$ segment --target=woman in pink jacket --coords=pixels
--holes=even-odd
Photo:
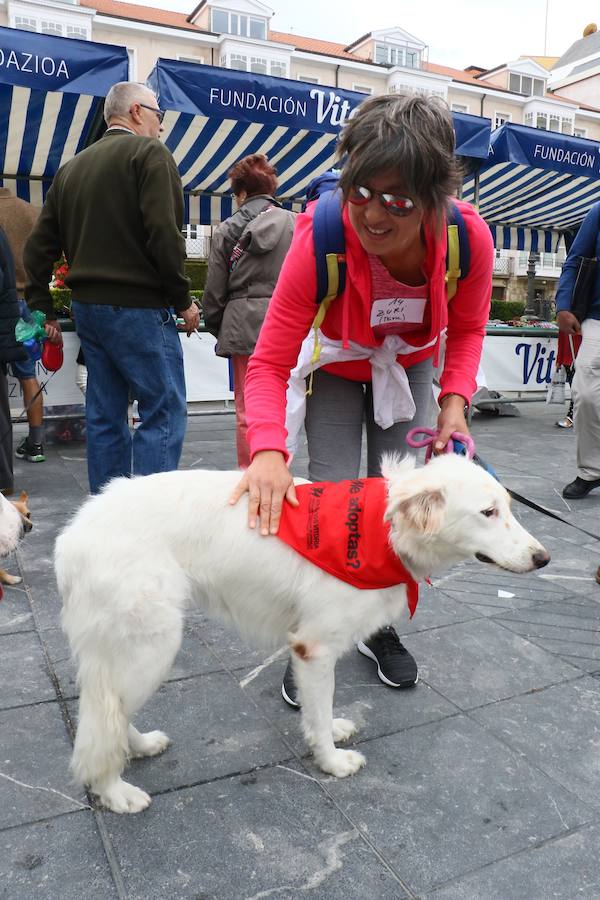
[[[454,133],[451,115],[444,102],[416,95],[386,95],[366,100],[342,131],[339,146],[347,268],[345,291],[333,301],[320,328],[321,365],[314,373],[311,395],[306,398],[305,424],[309,455],[309,478],[313,481],[338,481],[359,476],[363,426],[366,421],[369,476],[379,475],[381,453],[393,450],[406,452],[405,434],[414,425],[430,425],[434,366],[438,364],[442,334],[446,335],[436,450],[443,449],[453,431],[468,432],[464,414],[473,394],[490,305],[493,247],[488,227],[471,206],[454,200],[462,215],[469,243],[470,267],[449,302],[446,285],[446,209],[458,186],[460,175],[454,152]],[[248,371],[245,390],[249,440],[252,462],[231,499],[232,503],[249,490],[249,525],[265,535],[277,534],[283,501],[297,505],[291,474],[287,466],[286,389],[305,374],[305,359],[311,355],[317,291],[312,225],[315,203],[298,217],[293,241],[282,270]],[[390,626],[358,648],[377,663],[380,680],[395,688],[417,683],[417,665]],[[283,684],[283,697],[290,705],[299,706],[289,666]]]

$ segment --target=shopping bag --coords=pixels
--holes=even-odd
[[[551,383],[548,388],[546,398],[546,403],[559,404],[564,404],[566,400],[566,392],[565,388],[566,382],[566,370],[564,366],[561,366],[554,371]]]

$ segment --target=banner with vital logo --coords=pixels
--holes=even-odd
[[[157,94],[160,106],[166,110],[164,138],[178,165],[186,193],[187,222],[215,225],[231,214],[233,208],[227,172],[241,158],[252,153],[264,153],[276,167],[279,175],[279,197],[295,208],[299,205],[312,178],[330,168],[334,161],[338,131],[366,98],[365,94],[332,87],[178,61],[159,59],[147,82]],[[487,158],[490,136],[490,120],[458,114],[455,123],[458,153]]]

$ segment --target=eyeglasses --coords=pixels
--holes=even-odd
[[[138,104],[138,105],[155,113],[161,125],[163,121],[165,116],[165,110],[155,107],[151,106],[141,103]]]
[[[380,202],[386,210],[391,214],[398,217],[405,217],[410,215],[415,208],[415,204],[410,198],[388,193],[376,191],[360,185],[354,185],[350,190],[348,197],[348,201],[355,205],[367,205],[373,197],[377,196]]]

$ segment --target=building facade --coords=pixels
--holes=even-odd
[[[271,30],[272,10],[258,0],[202,0],[188,15],[114,0],[0,0],[0,25],[48,34],[126,46],[131,80],[144,81],[160,57],[298,80],[308,83],[373,94],[415,91],[442,97],[454,111],[490,118],[493,129],[510,122],[570,135],[600,140],[600,101],[600,36],[592,26],[561,58],[524,56],[487,70],[473,65],[462,70],[439,65],[429,59],[427,43],[398,26],[369,32],[347,45]],[[527,265],[526,254],[498,251],[494,281],[494,296],[500,299],[523,299]],[[549,255],[539,260],[536,287],[539,293],[551,297],[562,258]],[[208,246],[203,229],[191,229],[190,236],[198,239],[195,249],[203,256]]]

